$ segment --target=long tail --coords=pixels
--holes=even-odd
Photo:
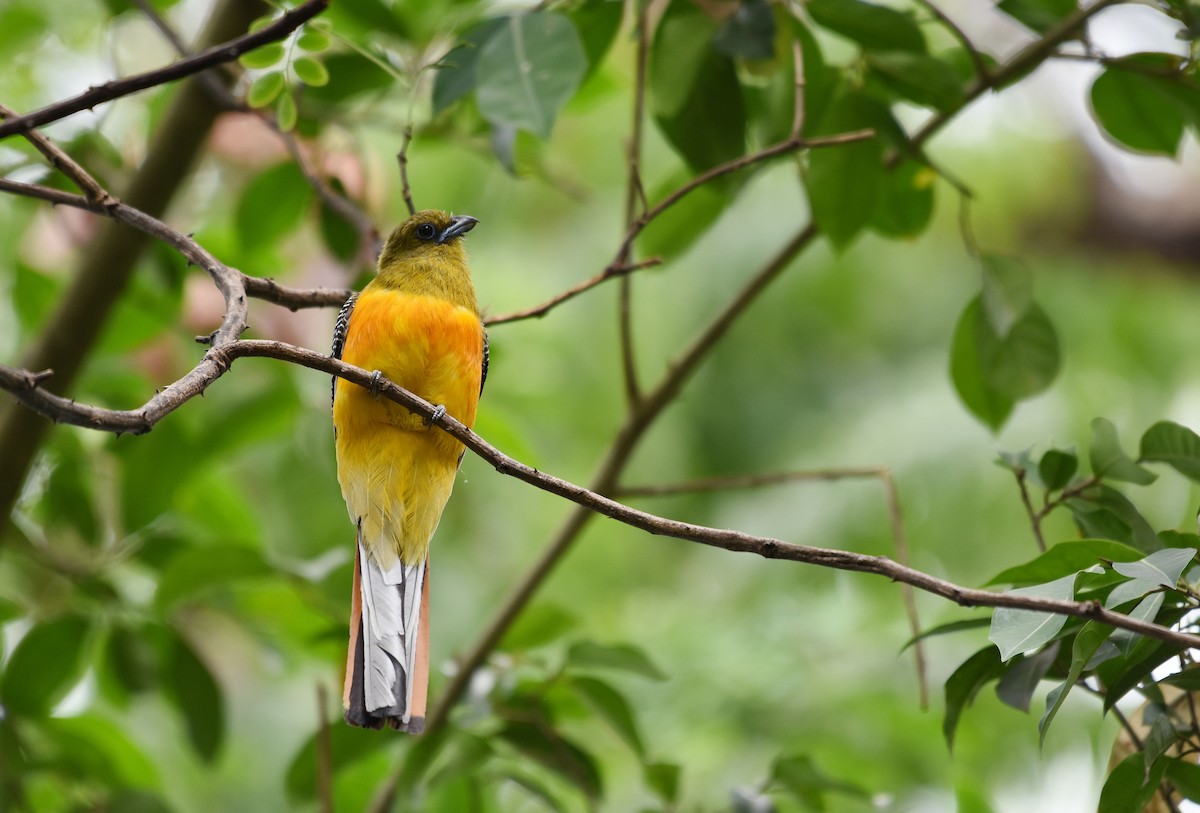
[[[386,726],[417,735],[424,729],[427,700],[429,648],[427,561],[406,567],[399,561],[387,571],[382,571],[364,548],[360,536],[356,550],[351,623],[344,692],[345,719],[350,725],[377,729]]]

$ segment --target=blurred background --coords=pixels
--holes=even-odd
[[[971,189],[965,217],[978,247],[1023,259],[1061,340],[1061,374],[994,434],[963,407],[948,376],[950,343],[959,314],[979,289],[979,264],[964,241],[959,193],[938,179],[931,227],[909,240],[866,234],[840,253],[819,240],[750,308],[648,434],[621,481],[629,486],[791,470],[887,466],[896,480],[913,567],[970,587],[1037,553],[1011,472],[993,464],[998,452],[1084,445],[1092,417],[1107,416],[1130,442],[1158,418],[1199,426],[1197,148],[1189,134],[1177,158],[1137,156],[1112,146],[1092,122],[1087,93],[1096,65],[1055,59],[1016,86],[973,103],[927,146],[932,161]],[[6,659],[31,631],[51,625],[43,718],[5,717],[2,808],[21,810],[315,810],[312,755],[321,705],[335,722],[334,791],[338,810],[362,810],[414,746],[411,738],[343,731],[339,709],[353,537],[335,477],[327,377],[272,361],[249,359],[142,438],[56,427],[25,484],[0,556],[0,629]],[[1001,704],[988,687],[963,715],[951,753],[943,737],[942,682],[987,639],[984,628],[927,641],[930,708],[922,709],[900,588],[889,581],[699,547],[597,519],[545,584],[454,720],[487,741],[490,685],[552,675],[578,642],[631,645],[645,653],[664,679],[624,672],[610,678],[635,713],[643,756],[599,717],[563,706],[563,729],[601,765],[603,800],[584,802],[556,772],[515,764],[569,809],[719,811],[756,797],[781,754],[805,755],[822,775],[860,787],[862,794],[828,791],[827,810],[1084,812],[1095,808],[1117,727],[1088,696],[1075,692],[1039,751],[1040,691],[1027,715]],[[628,23],[562,110],[547,140],[518,135],[511,172],[457,112],[431,114],[428,74],[413,89],[385,73],[377,86],[337,99],[302,95],[299,134],[307,159],[361,205],[383,232],[406,216],[395,156],[411,115],[416,127],[408,164],[415,203],[480,218],[467,243],[480,302],[492,316],[536,304],[605,268],[623,236],[634,44]],[[490,375],[476,430],[505,452],[548,473],[586,484],[624,417],[615,282],[534,319],[494,327]],[[165,217],[233,267],[295,286],[360,287],[370,268],[300,175],[276,133],[246,111],[220,115],[203,154]],[[650,381],[810,216],[796,161],[785,157],[745,180],[717,216],[694,234],[676,221],[649,227],[638,252],[666,260],[632,278],[633,325],[639,371]],[[561,500],[500,475],[469,454],[433,547],[433,695],[571,508]],[[176,58],[141,9],[122,2],[5,0],[0,10],[0,102],[21,111]],[[192,339],[218,324],[223,304],[207,277],[164,246],[150,246],[73,392],[80,401],[130,409],[190,368],[202,352]],[[630,500],[651,513],[808,544],[896,557],[882,483],[869,478]],[[92,215],[0,195],[0,362],[18,367],[99,226]],[[53,125],[45,132],[116,188],[136,170],[173,89],[157,88]],[[1090,45],[1111,57],[1139,50],[1188,50],[1169,20],[1148,7],[1118,7],[1096,19]],[[248,334],[327,350],[336,310],[290,311],[255,301]],[[1035,36],[996,8],[963,0],[941,8],[999,62]],[[448,767],[411,809],[543,810],[545,802],[500,770],[476,808],[461,805]],[[348,3],[330,13],[334,33],[381,55],[402,76],[419,53],[365,23],[360,9],[388,4]],[[469,3],[440,3],[434,11],[390,10],[444,53],[482,11]],[[1139,504],[1157,526],[1193,530],[1197,494],[1180,480],[1153,485]],[[648,121],[642,171],[652,201],[687,177],[669,141]],[[189,42],[210,10],[207,0],[153,4]],[[45,182],[47,176],[18,138],[0,142],[5,176]],[[985,615],[918,594],[923,626]],[[681,765],[675,801],[646,781],[643,762]],[[830,64],[852,58],[847,41],[820,35]],[[911,129],[930,113],[901,102],[895,115]],[[1053,519],[1051,542],[1076,535],[1067,519]],[[313,129],[326,102],[336,106],[337,123]],[[358,53],[336,38],[331,54]]]

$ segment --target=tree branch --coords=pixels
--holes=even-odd
[[[427,401],[385,379],[376,381],[371,372],[326,355],[282,342],[263,340],[238,340],[206,352],[215,371],[204,384],[217,380],[239,358],[271,358],[320,371],[372,390],[435,424],[501,473],[571,501],[589,511],[658,536],[666,536],[731,551],[757,554],[762,557],[883,576],[968,607],[1005,607],[1087,618],[1185,648],[1200,648],[1200,636],[1182,632],[1105,609],[1099,602],[1061,600],[963,587],[883,557],[791,543],[784,540],[679,521],[637,510],[603,495],[524,464],[502,452],[454,418]],[[161,411],[153,406],[158,396],[135,410],[120,411],[82,405],[35,387],[13,392],[18,399],[47,416],[65,422],[118,433],[152,427],[155,422],[199,393],[174,392],[167,397],[169,408]],[[26,382],[37,375],[0,366],[0,380],[6,390],[15,376]]]
[[[23,133],[109,101],[198,73],[207,69],[236,59],[243,54],[261,46],[281,39],[327,8],[329,0],[309,0],[258,31],[248,33],[162,68],[92,87],[83,93],[0,123],[0,139],[16,134]]]

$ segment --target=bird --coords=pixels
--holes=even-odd
[[[349,296],[335,323],[332,356],[372,372],[373,387],[363,387],[333,376],[332,407],[338,480],[356,535],[354,582],[343,700],[345,721],[352,726],[378,729],[386,726],[416,735],[424,731],[429,671],[429,546],[454,484],[465,449],[461,443],[431,424],[445,413],[472,428],[487,372],[489,350],[462,238],[479,221],[434,209],[416,212],[391,232],[379,256],[376,275],[359,293]],[[379,395],[379,383],[384,378],[437,406],[429,419]]]

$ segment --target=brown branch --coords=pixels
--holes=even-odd
[[[25,132],[25,138],[40,152],[50,165],[68,178],[84,193],[89,202],[99,205],[105,205],[111,201],[110,196],[85,169],[43,135],[35,131]],[[0,104],[0,120],[12,120],[18,114],[5,106]]]
[[[1087,618],[1188,649],[1200,648],[1200,637],[1105,609],[1099,602],[1063,600],[963,587],[884,557],[792,543],[779,539],[678,521],[637,510],[603,495],[524,464],[502,452],[454,418],[427,401],[385,379],[376,380],[371,372],[326,355],[282,342],[263,340],[238,340],[207,352],[217,370],[206,384],[218,379],[238,358],[271,358],[320,371],[372,390],[437,425],[501,473],[573,502],[587,510],[657,536],[666,536],[731,551],[756,554],[762,557],[883,576],[967,607],[1003,607]],[[149,416],[154,399],[136,410],[120,411],[82,405],[36,388],[14,393],[16,397],[48,417],[119,433]],[[150,425],[194,396],[179,394],[170,395],[171,408],[151,419]],[[0,366],[0,374],[31,375]]]
[[[661,264],[662,258],[655,257],[643,261],[626,265],[612,265],[593,277],[559,294],[539,305],[524,310],[516,311],[485,319],[485,324],[489,327],[532,318],[540,318],[557,306],[615,277],[624,276],[636,271]]]
[[[258,31],[248,33],[161,68],[92,87],[83,93],[0,123],[0,139],[34,129],[112,100],[192,75],[213,67],[236,59],[243,54],[256,48],[281,39],[328,7],[329,0],[309,0]]]

